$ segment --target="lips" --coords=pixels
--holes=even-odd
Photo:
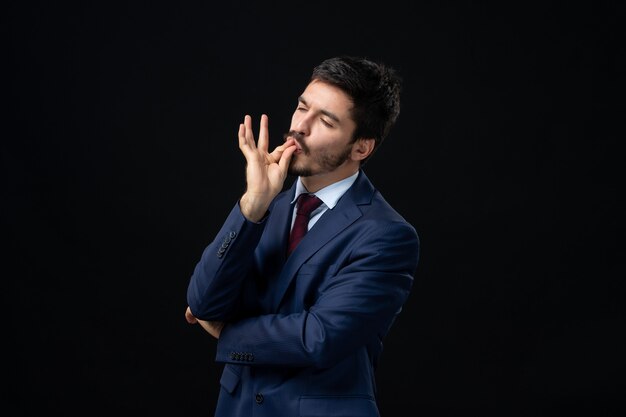
[[[307,151],[306,146],[303,146],[299,141],[304,139],[304,135],[303,135],[296,131],[292,130],[291,130],[285,134],[284,133],[283,138],[285,142],[291,139],[295,145],[296,147],[296,151],[295,149],[294,154],[303,154],[307,153]]]
[[[302,146],[298,143],[297,139],[292,136],[288,136],[286,139],[286,140],[291,139],[293,139],[296,147],[296,149],[294,153],[301,153],[303,150]]]

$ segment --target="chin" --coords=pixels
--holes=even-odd
[[[310,176],[313,174],[311,170],[305,166],[299,164],[292,160],[292,162],[289,167],[288,171],[288,175],[289,174],[293,176],[300,176],[305,177]]]

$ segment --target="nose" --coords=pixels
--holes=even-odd
[[[310,132],[311,118],[309,113],[305,112],[300,112],[296,111],[293,115],[292,120],[292,129],[302,135],[307,136]]]

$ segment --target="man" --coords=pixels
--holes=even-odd
[[[309,83],[300,97],[284,142],[269,153],[268,116],[261,116],[258,143],[254,137],[251,118],[247,114],[238,131],[239,147],[246,160],[246,190],[197,264],[188,286],[186,319],[190,323],[198,323],[217,340],[217,361],[225,364],[220,382],[221,386],[215,415],[219,417],[282,416],[380,416],[376,400],[375,372],[384,338],[406,300],[411,288],[418,261],[419,242],[416,230],[388,204],[365,175],[362,167],[388,134],[399,113],[400,78],[393,69],[366,59],[355,57],[336,57],[324,61],[314,69]],[[291,227],[296,222],[300,194],[315,194],[322,202],[309,216],[308,231],[293,250],[289,244]],[[287,191],[282,191],[287,175],[298,177]]]

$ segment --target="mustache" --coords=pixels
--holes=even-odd
[[[302,143],[304,136],[302,133],[295,131],[291,130],[286,133],[283,134],[283,138],[285,142],[289,137],[291,137],[295,139],[300,143]]]
[[[304,141],[304,134],[301,133],[296,131],[291,130],[283,135],[284,141],[285,141],[290,137],[294,138],[297,142],[302,150],[304,154],[309,154],[309,149],[307,145]]]

